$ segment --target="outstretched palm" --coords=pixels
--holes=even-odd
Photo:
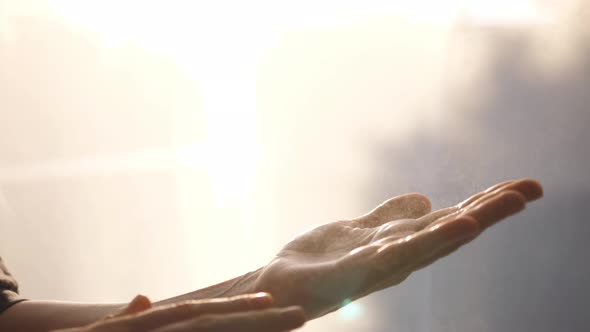
[[[400,283],[411,273],[450,253],[477,236],[486,228],[498,221],[523,209],[526,203],[542,197],[542,188],[536,181],[527,179],[501,183],[475,195],[460,204],[433,212],[428,198],[419,194],[409,194],[393,198],[385,202],[369,213],[356,219],[339,221],[323,225],[303,233],[287,244],[267,266],[263,268],[257,282],[257,290],[271,292],[279,305],[301,305],[310,319],[340,308],[347,301],[356,299],[378,290]]]

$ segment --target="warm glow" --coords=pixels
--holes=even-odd
[[[389,15],[447,25],[460,18],[466,18],[477,22],[501,24],[529,22],[540,18],[538,10],[531,0],[509,1],[462,0],[444,1],[371,1],[359,3],[343,1],[301,1],[285,10],[276,2],[261,0],[244,3],[237,1],[205,2],[185,1],[93,1],[51,0],[49,7],[72,24],[93,31],[106,46],[119,47],[128,43],[137,43],[150,50],[170,57],[186,70],[203,88],[209,137],[203,142],[198,142],[178,149],[179,167],[207,168],[215,186],[219,203],[227,199],[245,205],[252,194],[257,161],[263,152],[255,137],[256,105],[255,67],[261,52],[272,46],[281,32],[308,25],[334,25],[351,24],[366,17]],[[232,172],[236,163],[240,165],[240,173]],[[218,18],[225,17],[225,22]],[[187,43],[187,35],[191,37]]]
[[[17,51],[5,52],[10,76],[0,83],[14,99],[4,103],[21,113],[7,110],[4,119],[19,122],[2,135],[8,162],[0,164],[0,184],[12,189],[23,207],[41,201],[37,214],[48,214],[58,226],[51,231],[69,241],[63,248],[90,248],[81,255],[74,251],[66,262],[80,271],[80,283],[71,287],[71,294],[110,295],[100,289],[89,288],[82,281],[101,277],[84,254],[104,255],[104,263],[115,257],[132,262],[137,271],[157,260],[167,266],[155,269],[136,290],[107,279],[102,287],[116,283],[120,289],[107,289],[112,293],[145,291],[157,297],[212,284],[260,266],[291,236],[318,223],[354,216],[378,195],[397,194],[396,189],[375,188],[374,176],[388,185],[397,179],[382,179],[376,168],[392,162],[381,155],[392,142],[400,146],[428,130],[446,128],[442,122],[463,121],[445,108],[447,95],[461,77],[479,73],[493,52],[477,44],[486,42],[467,35],[482,26],[525,27],[547,22],[547,14],[535,0],[451,0],[283,1],[101,0],[18,0],[6,5],[0,0],[0,42]],[[334,316],[345,324],[370,324],[379,315],[366,303],[348,303]],[[130,236],[139,242],[137,251],[120,258]],[[33,51],[51,49],[51,42],[60,42],[51,61]],[[166,88],[183,90],[183,98],[169,102]],[[177,283],[159,283],[159,273],[175,274]],[[87,114],[103,112],[100,123],[85,122]],[[543,38],[538,57],[553,57]],[[103,231],[102,237],[83,239],[88,229]],[[151,82],[151,90],[133,80],[134,75]],[[0,194],[0,212],[9,210],[8,201]],[[39,74],[30,64],[57,69]],[[28,32],[35,38],[20,43],[11,43]],[[125,123],[110,137],[111,122]],[[127,70],[136,60],[140,63],[127,81]],[[136,130],[134,120],[145,118],[147,125]],[[568,47],[559,34],[553,36],[556,45]],[[85,87],[81,94],[70,98],[78,83]],[[27,15],[39,18],[38,22],[18,21]],[[163,58],[167,65],[156,69],[151,66]],[[13,78],[28,70],[13,89]],[[103,88],[105,99],[92,102],[104,96],[91,91]],[[29,193],[38,190],[45,195],[29,198]],[[72,57],[60,57],[70,49],[76,51]],[[151,102],[158,105],[144,112],[144,105]],[[455,26],[470,26],[466,35]],[[102,61],[109,75],[101,76]],[[168,70],[181,73],[168,79]],[[482,92],[488,87],[474,87],[471,91]]]
[[[255,138],[255,89],[254,54],[257,45],[263,45],[263,35],[259,36],[257,31],[241,31],[249,37],[240,42],[244,35],[234,33],[234,29],[252,20],[251,18],[228,12],[225,4],[214,2],[174,1],[99,1],[93,2],[64,0],[50,2],[57,13],[72,23],[96,32],[107,46],[115,47],[130,43],[137,43],[151,51],[170,57],[183,68],[202,88],[207,124],[208,139],[178,148],[178,167],[206,168],[215,188],[216,200],[220,205],[235,204],[242,206],[251,206],[256,164],[261,152]],[[228,16],[228,22],[220,22],[219,15]],[[231,55],[240,54],[239,58]]]
[[[43,7],[25,2],[16,9],[15,16],[34,10],[37,15],[58,15],[73,28],[85,32],[106,50],[122,48],[130,44],[137,45],[149,52],[164,56],[178,65],[199,86],[206,118],[207,136],[178,144],[173,151],[164,149],[148,149],[125,155],[103,156],[89,156],[81,159],[53,160],[28,166],[4,167],[0,179],[5,182],[43,178],[110,174],[127,171],[178,170],[178,196],[187,198],[179,206],[179,214],[188,220],[197,219],[191,200],[195,192],[195,183],[204,171],[208,176],[215,201],[214,213],[229,222],[239,226],[242,244],[261,248],[269,243],[251,244],[249,233],[253,232],[252,224],[256,211],[259,164],[265,157],[265,149],[269,142],[259,142],[257,135],[257,70],[267,51],[273,48],[289,32],[312,28],[326,29],[337,28],[348,28],[376,17],[391,17],[392,23],[399,19],[431,26],[439,26],[439,35],[427,40],[430,30],[412,30],[413,36],[402,36],[408,40],[424,40],[423,46],[440,53],[444,33],[456,20],[466,18],[476,22],[500,24],[521,23],[535,19],[538,15],[532,1],[381,1],[299,1],[295,5],[262,0],[244,2],[238,1],[106,1],[53,0],[45,2]],[[258,220],[257,232],[271,232],[266,220]],[[398,59],[412,59],[412,53],[400,53]],[[266,206],[264,213],[272,214],[273,207]],[[190,129],[191,124],[184,123],[184,127]],[[428,73],[434,77],[439,73]]]

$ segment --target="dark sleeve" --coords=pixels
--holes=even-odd
[[[16,281],[10,274],[4,264],[0,256],[0,314],[13,305],[24,300],[19,296],[18,291],[18,285]]]

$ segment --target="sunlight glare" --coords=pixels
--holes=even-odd
[[[436,31],[442,35],[456,22],[466,17],[473,23],[511,24],[515,22],[526,22],[536,16],[533,1],[475,1],[453,0],[447,2],[420,0],[411,2],[398,0],[338,1],[319,1],[305,0],[289,4],[267,0],[206,2],[173,0],[168,1],[106,0],[100,1],[46,0],[50,13],[62,19],[74,29],[81,30],[98,44],[97,50],[105,53],[123,51],[129,45],[166,58],[179,67],[198,86],[202,110],[182,109],[181,113],[202,112],[206,123],[206,135],[190,137],[191,124],[182,124],[189,132],[188,138],[166,151],[154,149],[123,156],[95,156],[82,160],[58,160],[28,168],[6,169],[4,180],[31,176],[42,177],[48,174],[62,176],[119,171],[123,169],[152,170],[156,168],[177,170],[177,192],[180,202],[178,212],[186,227],[187,239],[193,253],[206,244],[191,242],[191,235],[199,231],[214,235],[230,227],[237,230],[228,238],[238,246],[250,246],[261,252],[264,245],[270,246],[273,220],[257,218],[259,214],[273,216],[273,206],[264,206],[264,211],[256,210],[260,165],[264,158],[268,142],[259,142],[257,135],[257,70],[267,54],[292,32],[304,30],[311,34],[328,29],[352,28],[378,17],[397,27],[397,21],[417,22],[418,30],[410,30],[402,38],[415,39],[428,35],[425,31]],[[194,200],[197,186],[203,185],[203,172],[210,183],[214,205],[206,216],[211,222],[196,226],[194,220],[201,219]],[[232,253],[223,251],[206,263],[215,266],[215,260],[232,260]],[[239,262],[246,265],[219,267],[221,275],[246,268],[247,262]],[[353,316],[358,310],[352,305],[343,310]],[[264,239],[252,245],[252,232]],[[432,47],[434,38],[419,43]],[[418,31],[425,24],[429,29]]]
[[[207,135],[205,139],[180,146],[174,154],[177,167],[206,168],[215,190],[216,202],[221,205],[253,206],[256,181],[257,164],[265,151],[256,136],[256,68],[265,50],[271,48],[288,30],[318,25],[347,26],[362,20],[377,16],[403,17],[447,26],[459,19],[466,17],[476,22],[504,24],[532,20],[539,14],[532,0],[469,1],[453,0],[446,2],[419,0],[413,2],[376,0],[359,3],[351,1],[302,1],[293,6],[265,0],[256,0],[246,3],[235,1],[204,2],[186,1],[124,1],[106,0],[100,1],[46,0],[47,7],[74,27],[88,30],[107,47],[116,48],[131,43],[169,58],[182,68],[203,91],[203,106],[207,121]],[[109,167],[133,164],[137,168],[136,164],[127,159],[122,161],[107,160],[103,164]],[[90,166],[85,162],[65,163],[69,165],[83,165],[96,168],[100,163]],[[166,154],[157,151],[158,159]],[[170,166],[160,161],[163,167]]]
[[[350,301],[349,299],[348,299],[343,302],[343,307],[339,310],[340,316],[341,317],[346,320],[354,320],[358,319],[362,316],[363,312],[363,308],[362,307],[359,303]]]
[[[49,1],[54,10],[72,24],[95,32],[106,47],[120,47],[128,43],[136,43],[150,51],[170,57],[203,89],[204,108],[207,115],[207,128],[208,136],[204,142],[196,142],[188,146],[179,147],[176,154],[179,167],[205,167],[214,185],[216,202],[248,206],[252,191],[256,161],[261,152],[255,140],[255,80],[253,68],[254,54],[248,50],[249,46],[263,43],[262,38],[245,30],[246,17],[234,16],[221,4],[186,1],[106,1],[96,2],[61,0]],[[229,15],[227,23],[214,18]],[[236,36],[235,29],[241,25],[245,26],[241,30]]]

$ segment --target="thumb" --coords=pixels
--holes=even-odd
[[[429,199],[424,195],[416,193],[411,193],[391,198],[384,202],[367,214],[351,221],[352,226],[363,228],[373,227],[377,227],[387,222],[402,219],[416,219],[430,213],[431,209],[431,204]]]

